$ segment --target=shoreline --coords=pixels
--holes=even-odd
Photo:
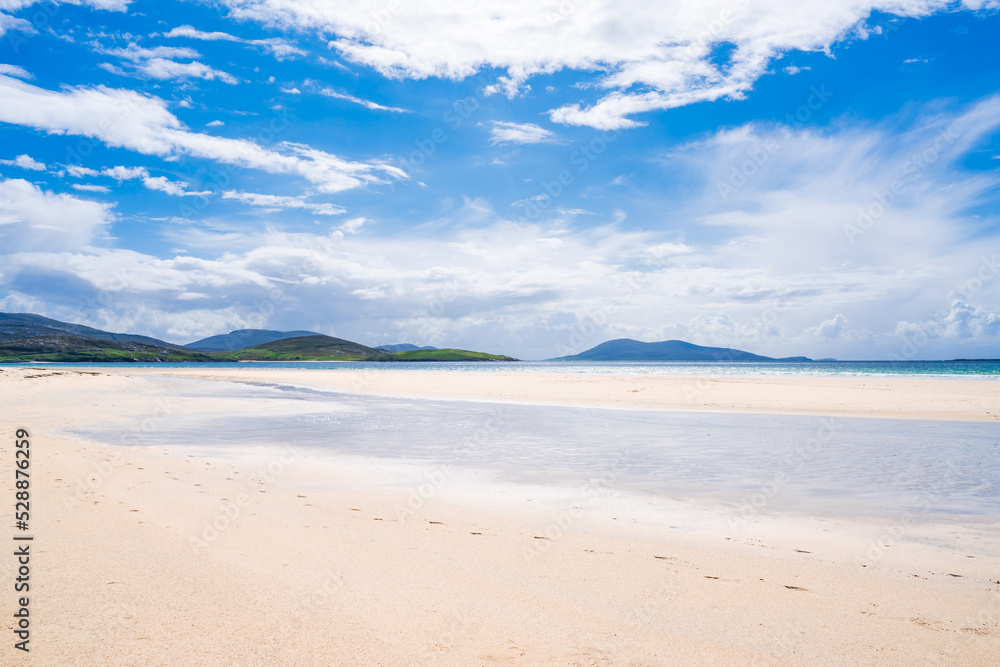
[[[825,377],[696,376],[528,373],[473,371],[454,372],[440,371],[350,370],[325,372],[288,369],[127,369],[109,368],[120,375],[182,377],[249,382],[277,382],[305,388],[395,397],[459,399],[568,406],[715,412],[753,412],[772,414],[966,421],[1000,421],[1000,383],[968,382],[964,379]]]
[[[730,527],[695,506],[602,494],[588,496],[549,486],[489,486],[457,470],[387,462],[299,449],[283,442],[216,453],[204,445],[163,446],[156,431],[176,417],[307,409],[227,378],[61,369],[0,372],[0,430],[26,427],[32,430],[35,547],[41,550],[33,572],[31,664],[295,665],[300,664],[738,664],[815,665],[841,663],[991,665],[1000,646],[1000,524],[993,520],[912,521],[903,516],[868,523],[759,514]],[[429,394],[496,391],[510,400],[513,386],[453,385],[453,374],[433,380],[421,372],[424,386],[369,384],[368,393],[396,391]],[[108,445],[53,435],[56,430],[86,423],[105,423],[135,435],[137,446]],[[602,393],[561,391],[586,407],[615,400],[625,387],[615,380]],[[526,398],[561,389],[531,384],[532,378],[516,377]],[[0,441],[0,474],[12,479],[10,444]],[[12,618],[11,596],[0,596],[0,611]],[[4,556],[0,568],[9,571],[12,557]]]

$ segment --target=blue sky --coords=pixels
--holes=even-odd
[[[1000,4],[993,0],[796,3],[785,0],[645,3],[572,0],[521,2],[254,0],[161,3],[97,0],[61,3],[0,0],[0,308],[184,342],[237,328],[309,329],[371,344],[402,342],[485,350],[534,359],[570,354],[617,337],[731,346],[765,354],[878,359],[1000,356],[1000,245],[998,235]]]

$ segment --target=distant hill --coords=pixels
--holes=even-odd
[[[284,332],[259,329],[244,329],[231,331],[227,334],[216,335],[190,343],[185,346],[190,349],[205,351],[234,351],[283,339],[319,335],[315,332],[307,331],[288,331]]]
[[[433,361],[518,361],[512,357],[457,349],[419,349],[394,353],[385,358],[374,358],[373,361],[410,362]]]
[[[32,314],[20,314],[0,313],[0,362],[87,362],[98,363],[113,362],[214,361],[210,356],[147,336],[112,333],[77,324],[66,323]]]
[[[420,350],[437,350],[438,348],[430,346],[419,347],[413,344],[403,343],[404,344],[381,345],[376,348],[378,349],[393,353],[402,352],[406,352]]]
[[[805,357],[792,357],[777,359],[729,348],[705,347],[678,340],[672,340],[649,343],[628,339],[618,339],[603,343],[576,355],[557,358],[552,361],[757,361],[761,362],[772,361],[811,361]]]
[[[327,361],[339,360],[346,361],[360,361],[378,357],[391,356],[385,352],[350,341],[323,335],[317,334],[301,337],[285,338],[249,347],[236,351],[215,353],[215,359],[230,361],[243,360],[276,361],[289,361],[304,360]]]
[[[99,340],[136,343],[173,349],[184,350],[184,346],[170,343],[150,337],[132,334],[111,333],[82,325],[62,322],[37,315],[24,313],[0,313],[0,342],[56,334],[65,334]]]

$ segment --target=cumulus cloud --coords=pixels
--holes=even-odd
[[[948,0],[836,0],[831,2],[790,4],[784,0],[733,3],[729,0],[646,2],[638,0],[581,2],[574,0],[492,0],[473,4],[450,0],[415,5],[402,3],[387,20],[378,19],[388,11],[383,0],[333,3],[322,0],[223,0],[234,17],[298,30],[321,31],[333,37],[329,45],[349,61],[371,67],[388,77],[418,79],[435,76],[460,80],[486,69],[506,70],[506,75],[487,88],[514,96],[532,76],[566,69],[595,74],[594,89],[605,91],[597,101],[571,104],[549,111],[553,122],[613,130],[644,124],[635,115],[723,98],[741,99],[776,59],[784,53],[825,51],[846,38],[867,36],[865,22],[874,11],[917,18],[950,8]],[[965,0],[965,8],[986,9],[993,0]]]
[[[91,243],[104,233],[113,220],[112,207],[106,204],[77,198],[67,194],[56,194],[41,190],[38,186],[21,179],[0,179],[0,253],[7,255],[38,250],[51,251],[74,250]]]
[[[25,154],[21,154],[12,160],[0,159],[0,165],[15,166],[23,169],[37,171],[44,171],[48,169],[45,164],[36,160]]]
[[[502,121],[490,121],[484,125],[489,128],[492,145],[505,144],[525,144],[548,143],[554,142],[556,138],[552,132],[534,124],[528,123],[518,123]]]
[[[104,87],[77,87],[54,92],[0,74],[0,121],[34,128],[53,134],[74,134],[97,139],[110,146],[127,148],[143,154],[170,157],[186,155],[273,173],[295,174],[315,185],[320,191],[330,193],[343,191],[374,183],[385,183],[385,178],[406,179],[405,171],[383,162],[354,162],[300,143],[280,142],[275,149],[265,148],[249,140],[217,137],[188,131],[176,116],[169,112],[165,100],[131,91]]]
[[[832,318],[825,320],[815,327],[808,328],[803,332],[809,336],[816,336],[824,338],[839,339],[849,332],[848,323],[846,316],[842,314],[837,314]]]
[[[77,165],[68,165],[65,167],[69,175],[76,178],[82,178],[88,176],[96,176],[100,175],[100,172],[94,169]]]
[[[925,336],[929,338],[963,339],[974,338],[1000,338],[1000,314],[977,307],[962,300],[954,300],[949,309],[935,318],[921,322],[899,321],[895,332],[901,337],[910,339]]]

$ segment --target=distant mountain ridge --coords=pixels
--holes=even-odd
[[[555,358],[550,361],[725,361],[812,361],[806,357],[773,358],[731,348],[706,347],[679,340],[672,340],[648,343],[631,339],[617,339],[602,343],[579,354]]]
[[[185,346],[167,342],[150,337],[132,334],[111,333],[82,325],[66,323],[41,316],[27,313],[0,313],[0,341],[6,341],[27,338],[32,338],[60,333],[85,338],[123,343],[134,343],[180,350],[184,350]]]
[[[283,339],[321,335],[316,332],[306,331],[276,331],[260,329],[243,329],[231,331],[227,334],[214,335],[185,345],[189,349],[204,351],[234,351]]]
[[[438,350],[439,348],[428,346],[421,347],[407,343],[398,344],[384,345],[377,346],[377,349],[383,350],[394,353],[415,351],[420,350]]]
[[[143,362],[188,361],[211,362],[212,358],[204,354],[153,338],[139,335],[110,333],[89,327],[61,322],[33,314],[19,313],[0,313],[0,360],[11,362]]]
[[[166,362],[276,361],[516,361],[513,357],[450,348],[418,347],[411,344],[396,344],[381,348],[373,348],[351,341],[306,331],[285,332],[256,329],[238,330],[200,340],[184,346],[141,335],[113,333],[77,324],[71,324],[29,313],[0,313],[0,362],[12,363],[57,362]]]

